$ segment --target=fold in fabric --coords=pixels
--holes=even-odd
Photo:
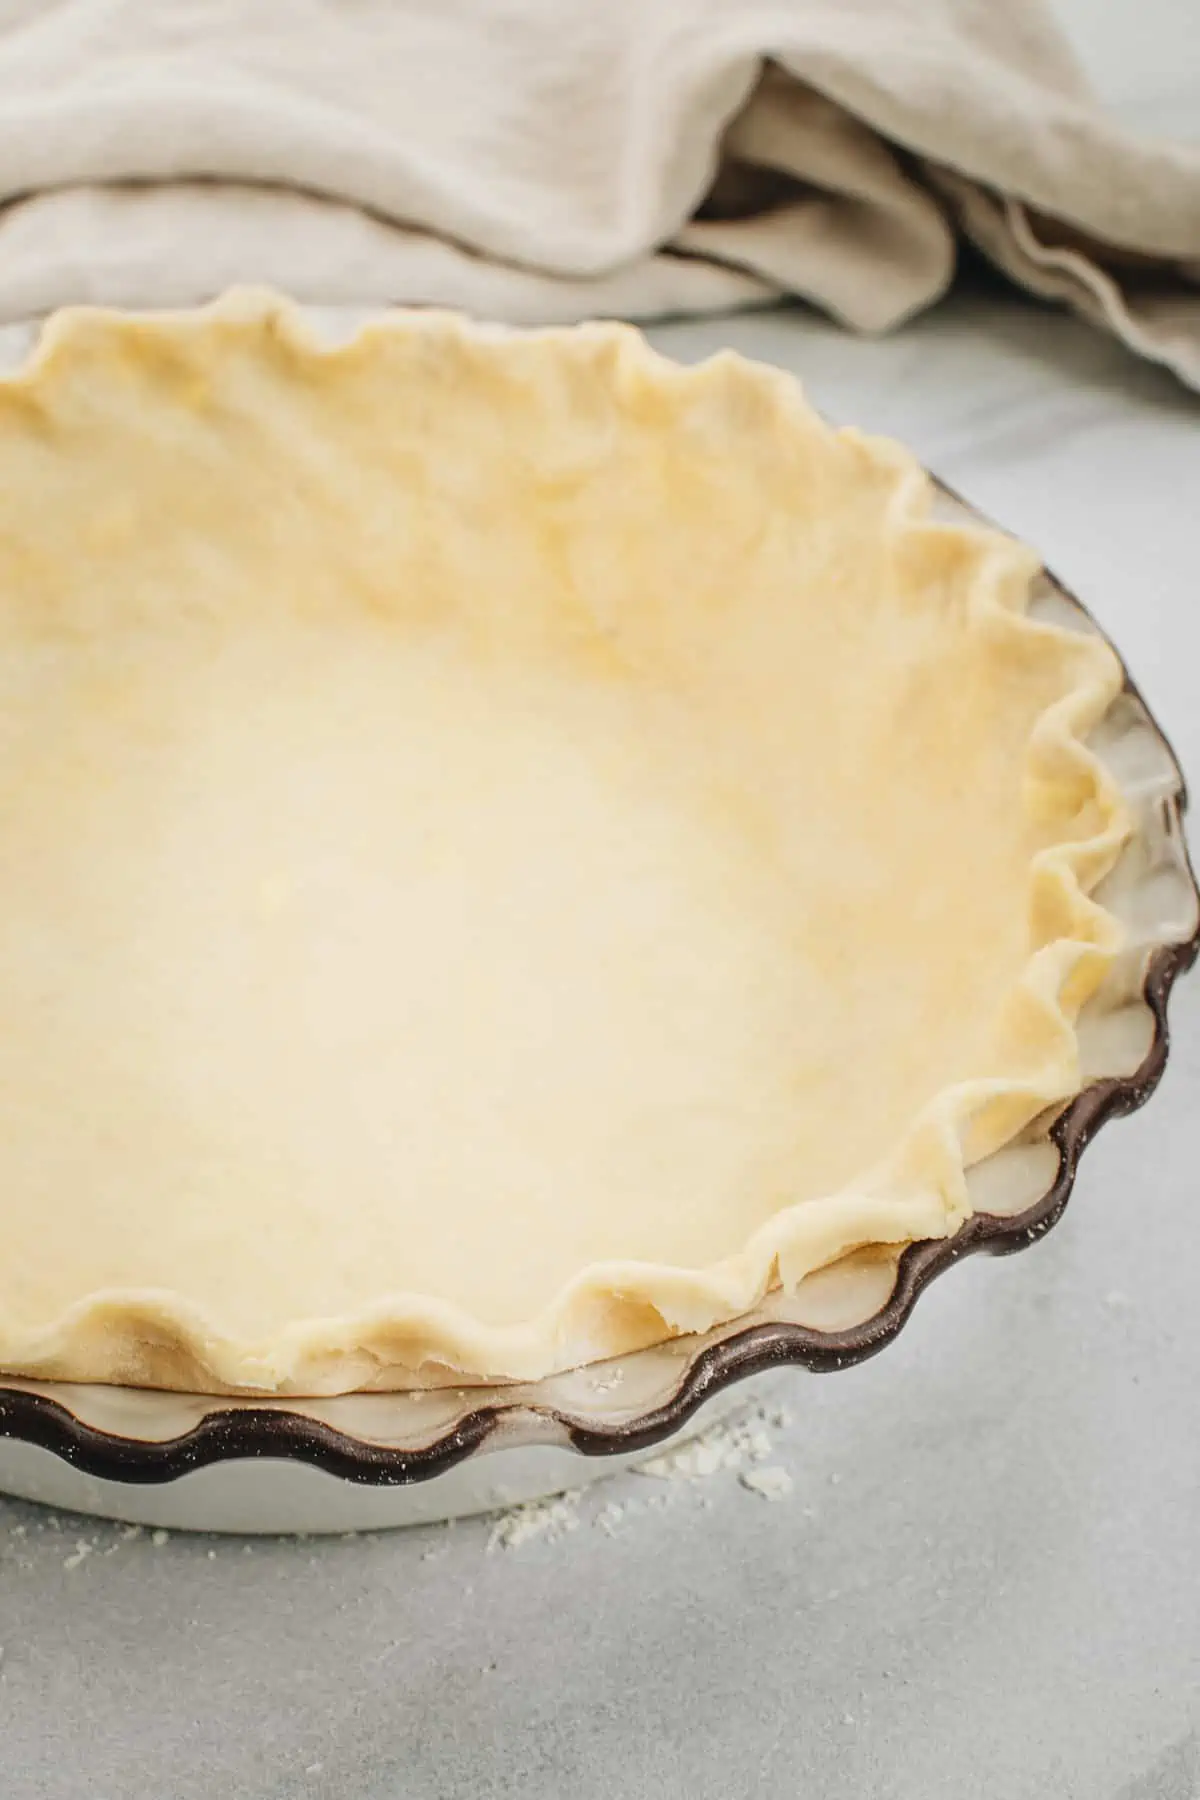
[[[1103,114],[1041,1],[1037,0],[627,0],[355,0],[161,0],[151,9],[134,0],[9,0],[0,9],[0,320],[27,318],[71,302],[160,307],[201,301],[233,282],[264,282],[323,304],[433,303],[526,323],[708,312],[798,295],[859,331],[886,331],[933,303],[952,282],[957,243],[965,238],[1022,288],[1071,307],[1200,388],[1200,145],[1141,142]]]

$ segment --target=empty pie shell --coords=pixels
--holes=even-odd
[[[34,1378],[318,1395],[463,1377],[530,1379],[729,1320],[856,1248],[950,1236],[970,1213],[965,1170],[1080,1090],[1076,1018],[1121,947],[1118,921],[1091,896],[1126,841],[1128,814],[1112,778],[1082,740],[1122,687],[1122,668],[1104,642],[1025,615],[1036,558],[998,532],[931,521],[926,477],[900,446],[825,425],[789,377],[727,354],[685,371],[613,324],[515,336],[435,313],[398,313],[330,349],[272,296],[236,294],[201,312],[138,318],[80,310],[53,319],[26,368],[0,382],[0,1277],[0,1369]]]

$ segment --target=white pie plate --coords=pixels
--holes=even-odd
[[[903,1325],[925,1284],[960,1258],[979,1249],[1006,1252],[1028,1245],[1053,1225],[1069,1197],[1080,1155],[1102,1122],[1142,1105],[1159,1081],[1168,1048],[1166,1001],[1173,982],[1195,957],[1200,937],[1200,903],[1182,832],[1185,786],[1176,757],[1130,681],[1090,740],[1119,781],[1137,821],[1133,838],[1100,895],[1127,926],[1127,946],[1080,1026],[1085,1085],[1077,1099],[970,1172],[974,1216],[954,1239],[856,1254],[718,1329],[531,1384],[344,1396],[320,1401],[243,1399],[0,1378],[0,1490],[67,1509],[169,1528],[250,1532],[340,1532],[444,1519],[574,1488],[654,1452],[664,1439],[698,1430],[739,1400],[736,1382],[787,1362],[822,1371],[847,1366],[883,1348]],[[1049,575],[1038,583],[1032,609],[1081,630],[1098,629],[1083,608]],[[937,509],[949,519],[979,516],[944,488]]]

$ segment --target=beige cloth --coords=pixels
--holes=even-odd
[[[1040,0],[161,0],[0,0],[0,318],[22,318],[74,300],[161,306],[204,299],[233,281],[268,281],[306,300],[333,303],[437,302],[528,323],[607,313],[644,318],[800,295],[862,331],[886,330],[937,299],[951,280],[960,235],[1027,288],[1064,301],[1200,388],[1200,146],[1139,142],[1102,114]]]

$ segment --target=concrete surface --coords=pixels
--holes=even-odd
[[[766,1400],[789,1407],[790,1425],[763,1424],[765,1465],[789,1473],[793,1491],[770,1502],[726,1467],[693,1482],[622,1475],[579,1503],[575,1528],[489,1549],[490,1522],[325,1542],[154,1539],[0,1500],[0,1800],[207,1800],[226,1796],[326,1800],[609,1800],[727,1800],[775,1793],[818,1800],[1198,1800],[1200,1779],[1200,976],[1176,994],[1172,1063],[1156,1100],[1093,1147],[1063,1225],[1020,1258],[962,1266],[924,1299],[903,1338],[877,1362],[833,1378],[776,1377]],[[1110,629],[1198,785],[1200,768],[1200,402],[1072,321],[976,284],[895,340],[859,343],[801,312],[663,329],[657,341],[686,357],[726,342],[797,369],[830,413],[902,435],[947,479],[1040,550]],[[1125,46],[1142,46],[1130,91],[1144,117],[1156,69],[1182,123],[1181,78],[1200,26],[1195,4],[1141,6],[1073,2],[1075,25],[1113,33],[1088,51],[1118,98]],[[1148,69],[1154,19],[1182,34]]]

